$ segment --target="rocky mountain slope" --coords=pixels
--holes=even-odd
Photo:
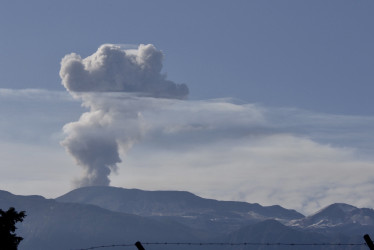
[[[286,224],[293,227],[311,231],[316,231],[326,233],[364,234],[370,232],[374,232],[374,210],[367,208],[358,208],[348,204],[336,203],[322,209],[314,214],[301,219],[296,220],[292,220]]]
[[[294,220],[304,218],[303,215],[293,210],[289,210],[278,206],[274,206],[264,207],[258,204],[252,204],[244,202],[223,201],[219,201],[211,199],[205,199],[188,192],[178,191],[148,191],[110,187],[87,187],[74,190],[56,199],[57,201],[96,205],[103,208],[113,211],[134,214],[142,216],[151,217],[159,220],[168,218],[190,227],[196,230],[212,233],[216,236],[226,235],[227,233],[238,229],[242,226],[269,219],[274,219],[286,222],[290,220]]]

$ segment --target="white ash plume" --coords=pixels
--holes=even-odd
[[[143,100],[157,98],[182,99],[187,97],[189,90],[185,84],[178,84],[166,79],[166,75],[161,73],[162,67],[163,54],[152,45],[141,45],[136,49],[124,49],[120,46],[107,44],[101,46],[94,54],[83,59],[77,54],[73,53],[65,56],[61,62],[60,76],[64,87],[75,97],[82,100],[82,105],[90,110],[83,114],[78,121],[70,123],[64,126],[64,132],[68,135],[62,143],[68,152],[85,171],[84,177],[76,181],[76,186],[109,185],[110,181],[109,176],[112,172],[117,170],[117,164],[121,162],[119,151],[127,152],[141,137],[145,130],[141,117],[141,110],[151,103]],[[143,98],[139,96],[151,97],[153,98]]]

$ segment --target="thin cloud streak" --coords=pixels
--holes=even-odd
[[[43,89],[18,89],[0,88],[0,97],[4,99],[10,99],[14,100],[15,99],[19,101],[22,100],[29,100],[31,99],[35,101],[52,101],[50,100],[56,101],[60,100],[61,101],[72,101],[75,99],[65,92],[61,91],[55,91]]]

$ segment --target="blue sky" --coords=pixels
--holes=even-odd
[[[174,83],[186,83],[190,92],[188,101],[174,104],[172,108],[157,104],[158,109],[141,109],[148,130],[129,150],[123,150],[117,175],[111,176],[112,185],[152,189],[183,189],[214,198],[245,200],[269,205],[276,204],[309,212],[331,202],[348,202],[354,205],[374,207],[374,203],[363,198],[374,189],[371,176],[373,164],[373,127],[374,31],[374,1],[294,1],[31,1],[8,1],[0,3],[0,98],[2,118],[0,125],[2,156],[0,163],[1,189],[24,194],[38,193],[52,198],[71,189],[71,180],[80,175],[80,169],[60,144],[67,135],[61,131],[66,123],[77,121],[85,109],[80,106],[82,101],[73,98],[66,92],[59,75],[61,58],[73,52],[84,58],[95,53],[101,44],[153,44],[164,56],[162,72]],[[210,160],[224,153],[226,158],[219,163]],[[352,184],[343,185],[347,176],[353,177]],[[224,176],[230,176],[226,186],[222,184]],[[119,128],[123,119],[116,118]],[[356,192],[363,192],[362,196],[354,197]],[[360,175],[360,171],[365,171],[365,179]],[[185,175],[183,181],[175,176]],[[250,176],[257,176],[255,183]],[[334,178],[336,171],[342,174]]]
[[[106,43],[124,43],[128,44],[151,43],[166,54],[164,69],[172,80],[188,83],[191,91],[190,99],[203,99],[229,96],[273,106],[296,106],[312,110],[334,113],[355,114],[373,114],[372,106],[374,50],[373,15],[374,2],[366,1],[236,1],[232,2],[222,1],[88,1],[8,1],[1,4],[0,16],[1,26],[0,71],[3,86],[11,88],[33,88],[62,89],[58,73],[60,60],[66,54],[73,52],[86,56],[93,53],[99,45]]]

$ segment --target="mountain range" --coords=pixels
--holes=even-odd
[[[26,211],[27,215],[24,222],[17,224],[17,234],[24,238],[18,248],[22,250],[77,249],[91,249],[95,246],[110,246],[101,249],[124,249],[112,245],[127,245],[127,249],[137,249],[133,244],[137,241],[143,242],[147,250],[175,249],[186,250],[198,250],[215,249],[222,250],[275,249],[369,249],[364,243],[363,234],[374,235],[374,209],[359,208],[346,204],[338,203],[328,206],[309,216],[305,216],[298,212],[278,206],[263,206],[246,202],[222,201],[202,198],[191,193],[182,191],[149,191],[111,187],[97,186],[76,189],[56,199],[46,199],[41,196],[27,196],[15,195],[5,191],[0,191],[0,209],[5,210],[12,206],[18,211]],[[146,243],[166,243],[205,243],[203,244],[187,244],[171,245]],[[219,245],[210,245],[206,243],[226,243]]]

